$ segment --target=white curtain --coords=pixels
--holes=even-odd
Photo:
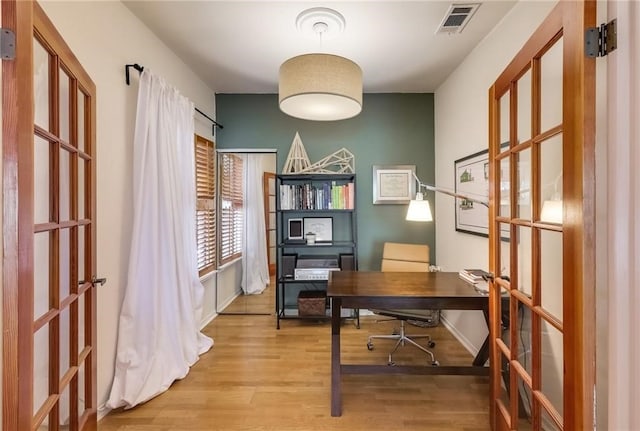
[[[242,289],[245,294],[261,294],[269,283],[269,273],[267,251],[263,183],[263,154],[245,154],[244,183],[244,203],[245,219],[243,241],[243,266]]]
[[[177,379],[183,378],[202,353],[210,349],[214,341],[199,332],[199,325],[204,289],[199,281],[196,259],[195,227],[194,138],[193,103],[146,68],[140,77],[134,141],[133,182],[133,227],[127,284],[119,321],[115,375],[107,407],[112,408],[123,406],[130,408],[163,392]]]

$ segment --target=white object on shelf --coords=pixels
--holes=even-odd
[[[327,174],[350,173],[355,173],[355,159],[353,154],[345,148],[341,148],[341,149],[329,155],[317,162],[304,169],[301,173],[318,173]]]
[[[355,159],[353,154],[345,148],[336,151],[313,164],[310,161],[298,132],[296,133],[283,168],[282,174],[312,174],[316,173],[325,174],[355,173]]]
[[[286,160],[284,166],[282,174],[301,173],[311,165],[310,161],[298,132],[296,132]]]

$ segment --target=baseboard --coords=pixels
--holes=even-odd
[[[242,294],[242,291],[236,291],[234,295],[228,298],[223,304],[218,306],[218,310],[216,310],[218,313],[224,311],[224,309],[228,307],[232,302]]]
[[[448,321],[445,316],[441,312],[440,320],[445,328],[447,328],[462,345],[475,357],[479,351],[461,332],[457,330],[457,328]]]
[[[100,406],[97,411],[97,421],[99,421],[109,414],[112,409],[107,407],[106,408],[106,404],[104,404]]]
[[[202,320],[201,321],[200,328],[198,328],[202,331],[207,325],[213,321],[218,314],[215,312],[214,312]]]

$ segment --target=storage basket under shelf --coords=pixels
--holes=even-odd
[[[326,292],[324,291],[304,290],[299,292],[297,299],[298,311],[299,316],[326,316]]]

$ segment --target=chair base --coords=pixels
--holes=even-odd
[[[398,334],[386,335],[372,335],[368,337],[367,346],[368,350],[373,350],[374,346],[372,340],[375,339],[383,339],[396,340],[396,344],[388,356],[388,365],[395,365],[392,357],[399,347],[405,345],[405,343],[409,343],[429,355],[431,359],[431,365],[438,366],[439,364],[434,355],[431,351],[417,343],[415,339],[427,339],[427,346],[431,348],[435,346],[435,342],[432,340],[430,335],[406,335],[405,328],[405,321],[400,319],[400,331]]]

